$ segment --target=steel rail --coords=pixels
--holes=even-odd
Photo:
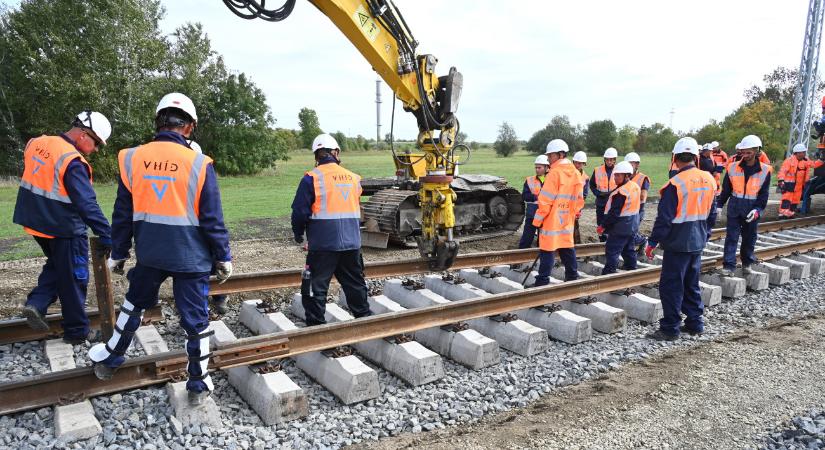
[[[660,265],[647,268],[508,293],[367,317],[353,320],[241,339],[216,346],[209,367],[215,370],[257,363],[418,330],[534,307],[657,282],[661,271]],[[51,373],[0,384],[0,414],[8,414],[91,397],[185,378],[187,357],[182,349],[160,354],[129,359],[108,382],[96,379],[91,368],[87,367]],[[765,259],[825,248],[825,237],[803,242],[797,242],[756,250],[756,256]],[[721,266],[723,257],[703,257],[702,270],[710,270]]]
[[[210,285],[210,293],[216,295],[257,291],[299,286],[301,282],[301,269],[296,269],[251,273],[236,275],[222,284],[212,281]],[[532,262],[538,254],[538,248],[463,254],[457,256],[451,269],[471,268],[501,264],[515,264]],[[427,273],[431,272],[426,262],[419,259],[408,259],[396,261],[366,263],[364,275],[368,278],[377,278]],[[768,222],[759,224],[759,231],[769,232],[814,225],[825,223],[825,215]],[[577,258],[604,255],[604,243],[576,245]],[[712,230],[711,239],[719,239],[726,235],[726,228],[717,228]]]

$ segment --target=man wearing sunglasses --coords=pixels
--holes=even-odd
[[[84,157],[92,154],[110,137],[112,129],[110,122],[99,112],[83,111],[72,121],[72,128],[58,136],[42,136],[31,139],[27,144],[24,153],[24,171],[22,175],[13,218],[14,223],[22,225],[25,232],[34,237],[47,259],[38,280],[38,284],[29,294],[22,313],[30,327],[39,331],[48,331],[45,315],[48,307],[59,299],[63,316],[64,341],[75,345],[83,343],[89,336],[89,321],[85,311],[85,303],[89,276],[87,226],[99,237],[106,254],[111,247],[111,228],[98,203],[92,184],[92,168]]]

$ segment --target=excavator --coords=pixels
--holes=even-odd
[[[446,75],[436,76],[437,57],[430,54],[417,54],[418,44],[400,12],[391,0],[308,0],[319,10],[326,15],[356,48],[391,89],[405,110],[413,114],[418,124],[417,151],[398,153],[390,142],[396,169],[395,179],[364,180],[365,195],[371,195],[370,200],[362,206],[366,230],[385,234],[388,240],[400,243],[414,243],[432,270],[445,270],[451,266],[459,250],[459,234],[478,237],[514,232],[520,225],[524,216],[524,205],[519,191],[506,185],[506,181],[497,177],[482,175],[458,175],[459,158],[458,151],[463,148],[469,156],[469,148],[455,141],[460,127],[456,114],[462,90],[463,76],[452,66]],[[287,0],[276,8],[266,8],[266,0],[222,0],[237,17],[277,22],[286,19],[293,11],[296,0]]]

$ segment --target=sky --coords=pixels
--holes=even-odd
[[[568,115],[573,123],[586,124],[595,120],[612,119],[617,126],[662,123],[684,131],[700,127],[712,119],[720,120],[742,103],[744,90],[778,66],[799,67],[808,2],[804,0],[762,1],[720,0],[664,1],[660,0],[608,1],[540,1],[496,2],[480,0],[394,0],[419,43],[419,52],[438,56],[437,72],[445,75],[452,65],[464,74],[464,87],[457,116],[469,140],[493,142],[503,121],[511,123],[521,139],[527,139],[558,114]],[[230,70],[246,73],[263,90],[279,127],[298,128],[298,112],[303,106],[316,110],[324,131],[342,131],[348,135],[376,136],[375,72],[326,16],[306,1],[298,1],[291,16],[278,23],[238,19],[220,0],[162,0],[167,12],[161,29],[169,33],[185,22],[201,22],[216,51],[223,55]],[[418,134],[414,117],[397,106],[395,137],[413,138]],[[389,130],[392,93],[382,81],[382,135]]]

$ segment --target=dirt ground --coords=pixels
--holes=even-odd
[[[754,438],[800,412],[825,403],[825,379],[821,362],[825,356],[821,338],[825,330],[825,317],[815,316],[791,322],[780,322],[766,328],[739,332],[719,340],[676,351],[626,366],[605,376],[563,389],[558,393],[546,396],[529,407],[491,416],[476,424],[420,434],[408,434],[354,447],[366,449],[406,449],[559,448],[571,449],[578,448],[741,448],[754,445]]]
[[[280,228],[270,230],[275,239],[258,239],[236,240],[232,242],[233,261],[236,273],[256,272],[301,267],[305,259],[305,252],[291,241],[286,222],[274,221],[270,225]],[[30,258],[18,260],[0,262],[0,319],[16,316],[28,293],[36,284],[37,277],[46,258]],[[462,243],[460,251],[464,253],[503,250],[516,248],[520,235],[520,231],[509,236],[492,239]],[[419,257],[417,249],[376,249],[364,248],[364,261],[376,261],[415,258]],[[581,232],[584,242],[596,242],[595,226],[595,208],[589,204],[583,212],[580,221]],[[277,300],[289,294],[285,291],[265,291],[231,296],[230,301],[259,298]],[[641,227],[642,234],[648,234],[655,218],[656,205],[655,200],[647,204],[645,220]],[[113,278],[116,303],[124,296],[127,285],[125,277],[115,275]],[[766,211],[765,220],[775,220],[777,215],[777,204],[770,204]],[[167,281],[161,291],[161,298],[168,302],[171,297],[171,284]],[[89,282],[88,305],[95,306],[94,279]],[[825,211],[825,198],[818,198],[814,205],[814,211]],[[724,226],[724,217],[720,217],[717,226]],[[134,259],[127,262],[127,268],[134,264]]]

